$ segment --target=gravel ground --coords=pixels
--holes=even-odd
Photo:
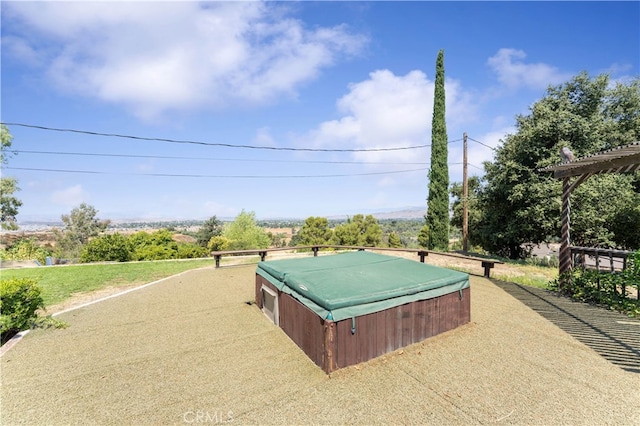
[[[144,288],[59,315],[71,326],[62,330],[34,330],[1,358],[1,424],[115,424],[321,424],[476,424],[567,425],[640,424],[640,375],[617,367],[493,283],[481,277],[471,277],[472,323],[368,362],[325,375],[290,339],[254,306],[245,303],[253,299],[255,265],[191,271]]]

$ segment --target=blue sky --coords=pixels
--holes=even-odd
[[[415,206],[426,208],[430,148],[370,151],[430,144],[435,62],[438,51],[444,48],[445,60],[450,181],[462,181],[462,132],[469,134],[469,174],[483,175],[482,162],[493,159],[491,148],[514,129],[515,117],[543,96],[548,86],[563,83],[582,70],[592,75],[607,72],[617,82],[640,74],[640,4],[636,2],[154,2],[9,2],[2,2],[2,122],[194,142],[203,144],[162,142],[51,131],[11,125],[15,155],[1,173],[17,178],[23,203],[17,220],[56,220],[84,201],[97,208],[102,219],[205,219],[211,216],[233,217],[243,210],[255,212],[258,218],[324,216],[375,212]],[[212,144],[245,145],[277,149],[227,147]],[[289,148],[335,151],[297,151]]]

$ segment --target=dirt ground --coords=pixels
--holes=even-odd
[[[328,377],[276,326],[253,305],[246,304],[254,297],[255,265],[193,270],[119,296],[58,315],[70,325],[64,330],[34,330],[0,359],[2,380],[0,424],[68,424],[152,425],[207,423],[262,424],[444,424],[448,425],[493,424],[543,425],[560,424],[583,425],[598,424],[621,425],[640,424],[640,410],[637,403],[640,376],[617,367],[491,281],[477,276],[471,276],[471,324],[362,364],[337,371]]]

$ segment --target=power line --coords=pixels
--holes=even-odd
[[[286,163],[305,163],[328,164],[373,164],[396,165],[400,164],[409,165],[428,165],[431,163],[425,162],[395,162],[351,161],[307,160],[279,160],[257,159],[226,158],[208,157],[167,156],[153,155],[123,154],[92,153],[78,152],[44,151],[22,150],[11,150],[10,152],[18,154],[31,154],[54,155],[86,156],[101,157],[128,158],[162,159],[179,160],[194,160],[217,161],[259,162]]]
[[[2,122],[7,126],[16,126],[41,130],[72,133],[83,134],[94,136],[112,137],[148,141],[155,141],[182,144],[190,144],[208,146],[215,146],[233,148],[239,148],[263,150],[284,151],[328,152],[376,152],[391,151],[408,150],[425,148],[431,146],[431,144],[389,148],[336,149],[279,147],[241,144],[218,143],[188,140],[184,140],[164,138],[146,137],[113,133],[106,133],[83,130],[57,128],[19,123],[14,123]]]
[[[495,151],[497,149],[495,148],[490,146],[484,143],[474,139],[470,137],[468,137],[468,139],[479,144],[484,146]]]
[[[422,168],[406,170],[349,174],[313,175],[210,175],[188,174],[149,173],[107,172],[103,171],[81,170],[48,169],[40,168],[5,167],[5,169],[31,171],[65,173],[108,175],[146,176],[161,177],[176,177],[199,178],[223,178],[246,179],[291,179],[324,178],[346,177],[365,176],[406,173],[429,170],[426,168]]]
[[[15,126],[50,131],[84,134],[94,136],[123,138],[137,140],[167,142],[167,143],[190,144],[209,146],[216,146],[232,148],[239,148],[265,150],[284,151],[326,152],[377,152],[407,150],[426,148],[431,146],[431,144],[426,144],[411,146],[388,148],[335,149],[309,148],[277,147],[268,146],[237,144],[204,142],[200,141],[146,137],[113,133],[106,133],[75,129],[66,129],[20,123],[2,122],[0,124],[8,126]],[[462,141],[462,139],[448,141],[449,144]]]

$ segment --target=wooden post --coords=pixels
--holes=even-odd
[[[573,265],[570,247],[570,195],[571,191],[570,178],[568,177],[563,178],[562,193],[561,231],[561,244],[559,252],[559,270],[560,274],[569,273],[573,269]],[[570,282],[562,276],[559,282],[561,290],[569,290]]]
[[[462,197],[463,203],[462,234],[463,242],[463,250],[465,253],[468,252],[468,180],[467,169],[468,165],[467,148],[467,134],[466,131],[463,135],[463,193]]]

